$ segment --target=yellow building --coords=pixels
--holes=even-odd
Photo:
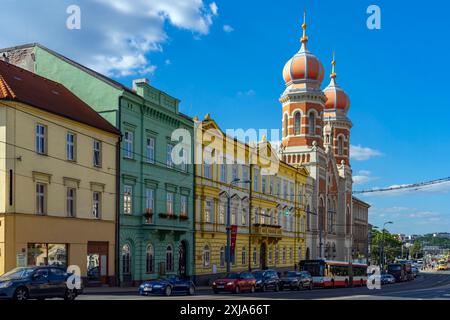
[[[38,265],[77,265],[81,270],[82,277],[96,283],[111,283],[115,275],[116,211],[116,150],[119,132],[99,115],[61,85],[4,62],[0,60],[0,275],[17,266]]]
[[[226,272],[227,224],[227,201],[230,196],[230,224],[237,229],[237,233],[230,271],[240,271],[260,269],[270,267],[278,270],[292,269],[299,260],[304,258],[306,222],[304,207],[304,195],[308,172],[303,168],[295,168],[279,161],[277,154],[265,140],[257,144],[248,144],[225,134],[208,114],[203,121],[196,120],[195,130],[196,134],[195,157],[195,271],[197,283],[205,285]],[[285,195],[284,188],[288,188]]]

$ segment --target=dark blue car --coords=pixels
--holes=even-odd
[[[168,276],[170,277],[154,280],[146,281],[141,284],[139,288],[139,295],[162,294],[168,296],[172,295],[172,293],[182,293],[190,295],[195,295],[195,287],[193,282],[189,280],[184,280],[179,277],[175,276]]]
[[[66,300],[74,300],[82,290],[69,289],[67,285],[67,280],[70,275],[69,275],[64,268],[52,266],[45,266],[43,267],[34,267],[16,268],[0,276],[0,299],[11,299],[18,300],[37,299],[42,300],[48,298],[62,298]]]

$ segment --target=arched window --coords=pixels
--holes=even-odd
[[[285,264],[286,264],[286,247],[283,247],[282,252],[282,263]]]
[[[207,267],[210,265],[210,249],[208,245],[205,245],[203,249],[203,264],[206,268]]]
[[[242,250],[241,256],[242,260],[241,258],[242,265],[244,265],[245,267],[246,263],[246,247],[243,247]]]
[[[131,250],[129,245],[127,244],[125,244],[122,248],[122,273],[127,275],[131,273]]]
[[[154,250],[152,245],[150,244],[149,244],[146,249],[146,273],[153,273],[154,271]]]
[[[169,272],[173,271],[173,249],[171,245],[168,245],[166,249],[166,271]]]
[[[310,112],[309,117],[309,135],[315,135],[316,121],[315,117],[315,113],[314,112]]]
[[[225,266],[225,248],[223,245],[220,249],[220,266],[223,267]]]
[[[289,115],[285,114],[283,122],[283,137],[287,137],[288,133],[288,116]]]
[[[294,135],[300,135],[301,129],[301,116],[300,112],[296,112],[294,116]]]
[[[344,155],[344,140],[343,136],[339,136],[338,139],[338,153],[340,156]]]

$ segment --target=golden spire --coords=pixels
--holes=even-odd
[[[333,80],[334,79],[338,76],[337,75],[335,71],[336,62],[335,57],[335,53],[333,50],[333,59],[331,63],[332,65],[332,72],[330,76]]]
[[[302,25],[303,33],[303,35],[301,39],[301,43],[306,44],[308,41],[308,36],[306,34],[307,27],[306,18],[306,9],[304,12],[304,21]]]

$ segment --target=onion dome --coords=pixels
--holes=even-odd
[[[337,75],[335,72],[335,68],[336,62],[333,54],[332,68],[332,72],[330,76],[331,80],[329,85],[324,89],[324,94],[326,95],[327,99],[325,106],[326,109],[331,109],[343,111],[347,113],[350,106],[350,100],[346,92],[336,83],[336,79]]]
[[[302,25],[303,33],[301,40],[302,45],[299,52],[292,57],[286,64],[283,70],[283,77],[287,87],[291,84],[311,83],[315,87],[319,88],[324,78],[324,69],[322,64],[317,57],[307,50],[308,37],[306,33],[307,26],[306,21],[306,13],[305,11],[304,22]]]

